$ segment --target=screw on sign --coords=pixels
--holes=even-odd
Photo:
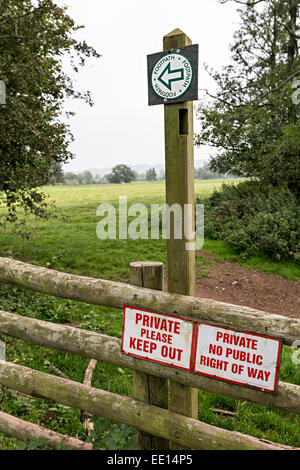
[[[153,89],[157,95],[165,99],[171,99],[178,98],[186,92],[191,84],[193,76],[192,66],[189,60],[179,53],[172,53],[161,58],[154,66],[151,79]]]
[[[177,49],[149,55],[147,57],[148,63],[149,105],[178,103],[180,102],[198,100],[198,45],[191,45]]]
[[[155,312],[133,307],[124,306],[124,319],[122,341],[122,353],[167,365],[210,377],[244,386],[253,387],[265,392],[276,393],[278,381],[279,368],[282,346],[282,342],[278,339],[251,333],[238,331],[188,320],[169,315],[159,314]]]
[[[132,307],[124,306],[124,320],[122,340],[122,353],[187,370],[191,369],[192,352],[194,333],[194,322],[186,320],[170,315],[165,315],[150,311]]]
[[[254,387],[266,392],[270,392],[275,393],[277,388],[280,358],[281,354],[282,344],[280,340],[255,334],[236,331],[202,323],[198,326],[197,333],[197,344],[195,352],[194,372],[241,385]]]

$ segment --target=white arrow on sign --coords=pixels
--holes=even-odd
[[[171,69],[171,63],[169,62],[168,64],[161,74],[158,78],[158,80],[170,90],[172,90],[172,83],[178,81],[180,81],[184,79],[184,70],[183,68],[172,70]]]
[[[177,53],[170,53],[160,58],[152,68],[151,82],[154,92],[159,96],[165,100],[170,100],[175,99],[186,93],[192,82],[193,78],[193,70],[190,62],[184,55]]]

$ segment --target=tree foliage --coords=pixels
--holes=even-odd
[[[60,163],[54,162],[51,167],[47,184],[51,185],[62,184],[64,183],[64,175],[62,167]]]
[[[228,174],[224,174],[212,171],[209,164],[207,163],[206,163],[201,166],[202,167],[196,168],[194,170],[195,179],[207,180],[212,179],[221,178],[223,179],[228,178],[232,178],[232,175]]]
[[[233,62],[220,72],[209,71],[215,81],[217,90],[214,95],[206,91],[209,99],[202,102],[198,110],[201,123],[201,131],[196,138],[196,145],[209,145],[215,148],[217,152],[211,157],[210,165],[213,170],[223,173],[229,172],[238,176],[257,177],[275,186],[283,184],[293,191],[299,194],[300,178],[300,105],[292,99],[295,92],[294,85],[300,87],[300,60],[299,53],[300,39],[299,26],[300,4],[298,0],[234,1],[238,4],[245,5],[239,9],[241,21],[239,29],[236,31],[231,49]]]
[[[151,168],[153,169],[150,169],[146,171],[146,175],[145,176],[147,181],[156,181],[157,179],[157,175],[155,169],[156,168]]]
[[[115,166],[110,174],[106,175],[106,179],[111,183],[115,184],[119,184],[123,182],[126,183],[130,183],[136,179],[136,175],[131,168],[124,164],[120,164]]]
[[[0,79],[6,84],[6,104],[0,106],[0,202],[7,207],[6,219],[16,221],[16,207],[21,206],[28,212],[41,216],[46,215],[46,205],[44,197],[38,187],[48,182],[52,168],[68,161],[72,156],[69,147],[72,137],[69,127],[65,122],[62,106],[66,97],[81,99],[92,105],[90,93],[77,91],[74,87],[71,78],[64,72],[63,61],[69,56],[73,72],[78,72],[80,66],[84,66],[88,57],[99,57],[98,52],[84,42],[74,38],[77,31],[81,29],[67,13],[66,7],[59,7],[55,0],[2,0],[0,4]]]
[[[299,202],[296,197],[291,191],[256,181],[246,181],[236,185],[224,184],[220,190],[215,191],[210,198],[196,201],[205,204],[205,231],[206,237],[223,241],[234,249],[243,257],[267,254],[275,259],[290,258],[300,261],[300,209]]]

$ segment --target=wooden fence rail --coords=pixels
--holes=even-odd
[[[48,446],[54,449],[61,449],[61,446],[69,448],[73,450],[92,450],[93,446],[92,444],[84,442],[75,438],[66,436],[62,434],[46,429],[40,426],[20,419],[0,411],[0,432],[22,441],[37,439],[41,437],[47,440],[47,446]]]
[[[72,353],[84,357],[91,358],[118,366],[128,368],[154,376],[172,380],[185,385],[241,400],[278,408],[295,413],[300,415],[300,387],[289,383],[279,382],[277,394],[273,395],[249,388],[238,386],[182,370],[158,364],[121,354],[121,343],[119,339],[101,334],[72,327],[30,318],[6,312],[0,311],[0,333],[38,345],[57,350]]]
[[[90,387],[73,381],[64,379],[30,369],[26,367],[6,362],[0,360],[0,384],[26,394],[46,399],[115,421],[120,422],[165,439],[170,440],[183,446],[197,450],[254,450],[276,450],[291,449],[289,447],[267,442],[247,435],[218,428],[164,409],[159,408],[133,399]]]
[[[147,308],[160,312],[248,332],[271,336],[281,339],[285,345],[292,345],[300,336],[300,320],[270,314],[245,307],[176,294],[172,294],[121,283],[69,274],[34,266],[10,259],[0,257],[0,282],[62,298],[115,308],[121,308],[125,305]],[[0,385],[28,394],[80,409],[86,413],[133,426],[141,432],[160,438],[162,442],[170,441],[181,448],[213,450],[283,450],[292,448],[212,426],[175,412],[132,398],[124,397],[69,380],[36,371],[0,359]],[[240,386],[121,354],[121,343],[119,339],[69,326],[61,325],[0,311],[0,333],[41,346],[71,353],[131,369],[153,377],[170,381],[174,383],[223,395],[236,399],[278,408],[300,415],[300,386],[279,382],[276,395],[267,394],[255,389]],[[76,449],[90,449],[91,445],[48,430],[0,412],[0,432],[22,439],[44,436],[49,440],[49,445],[56,449],[62,443]]]
[[[208,299],[197,298],[142,288],[123,283],[85,277],[61,272],[27,264],[7,258],[0,258],[0,282],[8,283],[23,288],[58,297],[99,305],[116,308],[121,308],[125,305],[139,306],[155,310],[159,312],[173,314],[182,317],[227,327],[269,336],[281,339],[285,345],[292,345],[300,336],[300,320],[270,314],[246,307],[233,305]]]

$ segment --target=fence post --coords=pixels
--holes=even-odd
[[[179,204],[184,215],[182,222],[182,239],[174,239],[174,216],[170,221],[170,238],[167,242],[167,266],[168,292],[195,296],[195,255],[194,236],[188,238],[184,228],[188,227],[190,235],[195,229],[194,211],[194,159],[193,102],[188,102],[168,104],[164,106],[165,122],[165,153],[166,175],[166,201],[169,207]],[[169,390],[170,394],[170,410],[198,420],[198,390],[174,382],[170,382]],[[192,41],[181,30],[176,29],[164,37],[163,44],[164,51],[178,50],[182,47],[191,45]],[[189,210],[184,212],[188,204]],[[186,248],[189,243],[189,249]]]
[[[133,395],[135,399],[157,406],[161,408],[168,409],[168,380],[156,377],[139,372],[133,371]],[[163,263],[157,262],[136,262],[130,264],[130,283],[133,285],[162,291],[164,286],[164,267]],[[170,450],[170,445],[169,441],[143,432],[139,432],[138,445],[138,450]]]

